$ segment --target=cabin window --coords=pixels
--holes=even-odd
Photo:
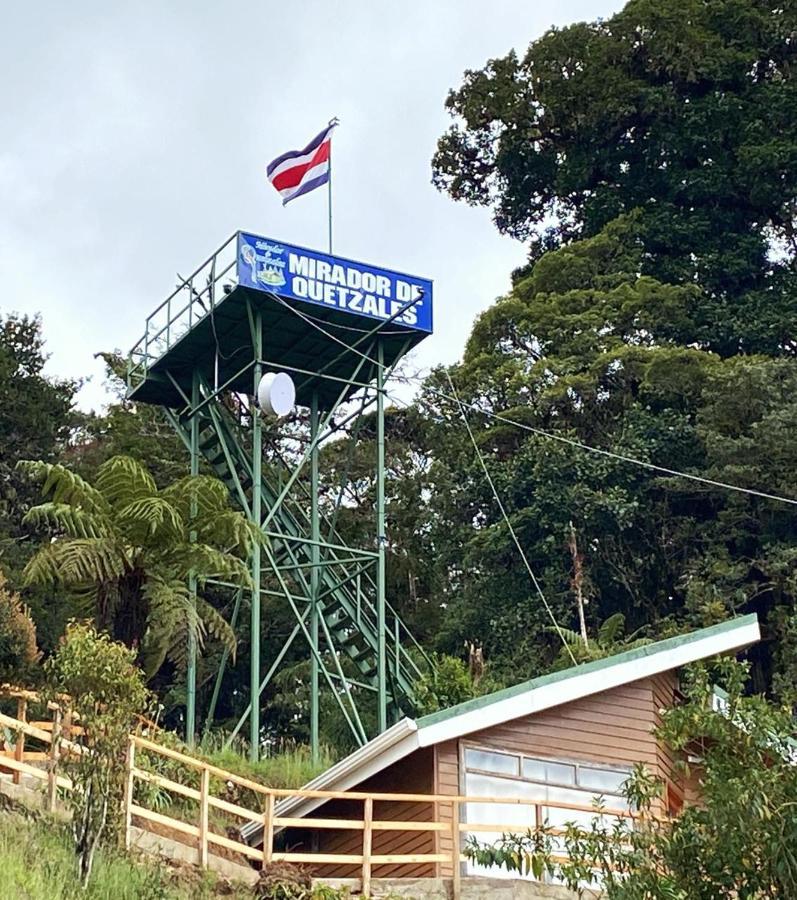
[[[467,803],[464,811],[465,821],[482,825],[506,826],[505,831],[516,825],[521,832],[537,824],[537,816],[552,827],[561,827],[570,821],[587,829],[596,818],[609,828],[617,821],[617,816],[606,815],[598,817],[590,810],[581,811],[566,808],[573,805],[591,807],[596,796],[601,795],[606,808],[625,811],[629,805],[621,791],[631,772],[630,767],[610,766],[506,753],[478,747],[466,747],[463,755],[464,775],[464,791],[466,795],[529,801],[525,803]],[[516,873],[508,873],[504,870],[488,869],[468,863],[468,874],[481,874],[500,877],[517,877]],[[492,839],[489,832],[473,833],[481,843]]]
[[[496,752],[478,749],[467,749],[465,755],[466,767],[471,770],[478,770],[501,774],[518,775],[520,763],[519,757]]]

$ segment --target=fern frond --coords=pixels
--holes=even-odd
[[[179,578],[167,576],[151,576],[143,586],[143,593],[148,602],[148,624],[141,651],[142,663],[148,675],[153,675],[160,667],[166,657],[170,658],[180,670],[184,670],[187,660],[189,636],[193,632],[199,650],[203,646],[205,633],[203,621],[194,606],[187,584]]]
[[[16,469],[31,481],[42,482],[42,497],[56,504],[65,504],[101,513],[108,512],[108,505],[102,493],[79,476],[61,465],[31,460],[22,460],[17,463]]]
[[[109,459],[99,467],[96,480],[97,487],[110,505],[117,508],[124,507],[143,497],[150,497],[157,494],[157,488],[151,475],[139,461],[129,456],[118,455]]]
[[[23,524],[38,528],[47,528],[59,531],[71,537],[78,538],[96,538],[109,536],[110,527],[107,517],[97,512],[69,504],[48,502],[31,508],[23,518]]]
[[[223,617],[219,611],[203,598],[197,596],[197,611],[203,623],[204,629],[227,649],[234,664],[237,645],[237,639],[231,626]]]
[[[144,543],[154,538],[165,543],[183,540],[186,533],[185,523],[177,509],[162,496],[143,496],[122,508],[119,512],[117,521],[126,534],[135,543]]]
[[[58,583],[70,586],[83,586],[110,582],[121,578],[130,567],[130,561],[124,551],[114,540],[107,538],[63,538],[42,547],[26,566],[23,575],[27,584],[51,584]]]
[[[187,522],[191,517],[192,504],[196,511],[196,518],[204,521],[212,518],[219,513],[230,509],[228,491],[225,485],[219,480],[212,476],[186,476],[168,487],[162,492],[162,496],[174,505]]]
[[[187,577],[189,572],[193,571],[198,579],[202,583],[209,578],[225,576],[244,586],[251,586],[251,581],[246,562],[206,544],[196,543],[187,546],[181,554],[181,564],[183,568],[183,574]]]
[[[552,634],[559,636],[560,634],[566,644],[571,647],[579,646],[583,646],[583,640],[581,634],[575,631],[564,627],[545,626],[544,630]]]
[[[197,537],[202,542],[225,548],[225,551],[244,558],[248,557],[253,547],[259,540],[262,544],[266,543],[267,539],[263,531],[239,512],[231,509],[227,510],[197,521]]]
[[[616,612],[604,621],[599,628],[597,642],[602,647],[609,647],[618,642],[625,630],[625,615],[621,612]]]

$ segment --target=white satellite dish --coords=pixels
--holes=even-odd
[[[258,386],[257,395],[258,404],[262,412],[270,416],[281,417],[286,415],[293,411],[296,397],[295,386],[291,377],[285,372],[269,372],[263,376]]]

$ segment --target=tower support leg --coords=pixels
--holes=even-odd
[[[311,703],[310,734],[312,762],[317,763],[319,758],[319,667],[318,655],[319,633],[319,617],[320,551],[319,477],[319,453],[317,441],[319,425],[318,395],[314,390],[311,401],[311,417],[310,421],[311,441],[311,540],[313,541],[311,551],[311,617],[310,624],[311,644]]]
[[[261,583],[261,543],[256,541],[252,551],[251,574],[253,587],[252,594],[250,626],[250,697],[251,701],[250,722],[250,758],[255,763],[259,757],[260,729],[260,653],[261,607],[260,587]],[[252,450],[252,519],[259,529],[262,525],[262,420],[256,401],[258,388],[262,375],[262,314],[258,309],[254,314],[253,338],[255,361],[253,376],[252,426],[253,431]]]
[[[377,577],[376,581],[377,619],[377,671],[378,693],[378,730],[380,734],[387,729],[387,693],[385,596],[386,592],[385,577],[386,532],[385,515],[385,436],[384,413],[384,361],[382,340],[377,337],[377,444],[376,489]]]
[[[197,634],[196,630],[197,584],[196,574],[192,571],[189,575],[189,590],[193,619],[189,622],[188,635],[188,660],[186,676],[186,742],[190,747],[194,744],[196,732],[196,694],[197,672]],[[195,477],[199,471],[199,418],[195,415],[191,417],[190,438],[190,474]],[[199,402],[199,377],[196,368],[192,376],[192,407],[196,408]],[[197,515],[196,500],[192,499],[190,512],[192,520]],[[196,541],[196,530],[192,528],[189,535],[191,542]]]

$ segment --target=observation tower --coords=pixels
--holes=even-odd
[[[319,690],[326,683],[358,744],[370,739],[362,713],[363,697],[374,697],[380,734],[396,716],[412,708],[413,684],[429,662],[385,596],[385,382],[406,353],[432,332],[432,281],[238,231],[214,252],[147,318],[144,335],[129,352],[127,380],[129,400],[161,406],[190,453],[190,473],[198,475],[201,457],[228,488],[235,502],[268,539],[251,553],[252,596],[237,590],[231,624],[240,630],[248,605],[251,654],[248,707],[237,727],[248,717],[251,753],[256,758],[260,740],[261,693],[276,674],[293,642],[303,641],[311,669],[310,739],[315,754],[319,744]],[[336,501],[322,505],[318,449],[346,430],[354,438],[363,415],[375,412],[377,437],[373,473],[376,495],[372,536],[363,546],[351,546],[336,525],[349,475],[346,471],[325,493]],[[288,605],[295,623],[290,636],[279,648],[261,648],[261,605],[266,596]],[[187,678],[186,729],[189,742],[196,734],[196,642],[191,642]],[[225,652],[216,676],[206,724],[212,723],[228,660]],[[307,409],[301,424],[277,416],[290,411],[293,405]],[[271,440],[284,422],[290,422],[290,434]]]

